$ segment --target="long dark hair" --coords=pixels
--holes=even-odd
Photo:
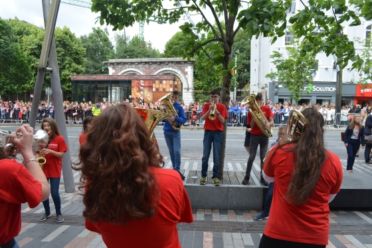
[[[325,158],[324,138],[323,137],[324,131],[323,127],[324,125],[324,121],[323,117],[315,107],[303,109],[302,113],[306,118],[308,122],[305,127],[303,133],[299,139],[294,149],[295,155],[295,166],[293,175],[289,185],[287,195],[289,202],[298,205],[305,203],[315,187],[318,181]]]
[[[41,129],[45,130],[44,129],[43,124],[46,123],[48,123],[50,126],[52,132],[51,133],[51,137],[50,135],[49,140],[51,140],[57,136],[60,135],[57,124],[55,120],[51,118],[44,118],[42,121],[41,125]]]
[[[143,121],[135,111],[129,104],[125,103],[107,108],[100,116],[93,118],[92,124],[87,133],[87,142],[80,149],[80,159],[81,163],[79,169],[82,173],[81,181],[83,182],[85,192],[83,199],[85,205],[85,209],[83,213],[84,217],[96,221],[105,221],[122,223],[131,219],[137,219],[147,217],[153,214],[157,199],[155,179],[149,170],[151,166],[159,166],[163,161],[156,144],[150,139],[150,135]]]

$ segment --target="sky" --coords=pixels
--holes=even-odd
[[[91,9],[73,6],[62,2],[59,9],[56,27],[68,27],[73,33],[79,37],[90,33],[93,27],[107,28],[110,35],[110,39],[114,42],[115,33],[123,33],[123,31],[112,31],[111,26],[100,26],[99,21],[99,13],[94,13],[89,10]],[[44,24],[42,10],[42,0],[0,0],[0,18],[5,19],[13,18],[17,17],[18,19],[26,21],[40,27],[44,27]],[[146,41],[151,43],[152,47],[157,49],[161,52],[163,52],[167,41],[177,32],[179,31],[178,24],[171,25],[165,24],[160,25],[155,23],[150,23],[144,25],[144,37]],[[126,28],[125,32],[127,36],[132,37],[139,34],[139,25],[136,24],[132,27]]]

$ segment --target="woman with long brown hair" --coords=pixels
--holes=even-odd
[[[354,172],[353,171],[353,167],[355,159],[359,149],[362,142],[364,142],[364,128],[361,123],[361,116],[359,115],[354,115],[351,120],[350,124],[347,127],[345,133],[345,139],[344,143],[347,150],[347,171],[350,173]]]
[[[324,121],[322,116],[314,107],[305,109],[302,112],[307,122],[304,126],[301,134],[296,141],[279,145],[268,153],[264,166],[264,176],[267,181],[275,183],[273,198],[270,213],[270,217],[264,231],[260,244],[260,248],[272,247],[279,248],[283,247],[287,248],[292,247],[304,248],[311,247],[326,247],[328,242],[329,226],[329,203],[340,189],[343,174],[340,160],[338,156],[330,151],[325,149],[324,144]]]
[[[192,222],[192,211],[188,196],[180,176],[176,171],[161,168],[162,158],[156,145],[149,139],[150,135],[143,121],[129,104],[125,103],[107,108],[100,116],[94,118],[87,134],[87,141],[80,147],[80,167],[84,192],[83,200],[85,207],[83,214],[86,219],[86,227],[90,230],[101,234],[105,244],[109,247],[180,247],[176,225],[180,222]]]
[[[44,156],[46,160],[46,164],[42,167],[46,177],[50,183],[50,190],[51,194],[54,204],[56,212],[56,222],[59,223],[65,222],[61,212],[61,200],[59,192],[59,188],[62,168],[62,159],[67,150],[67,146],[65,141],[62,135],[60,135],[57,125],[55,120],[51,118],[46,118],[42,120],[41,127],[44,131],[46,131],[49,137],[49,141],[46,148],[40,149],[40,154]],[[45,221],[49,218],[51,214],[49,202],[49,198],[42,202],[44,207],[45,212],[39,221]]]

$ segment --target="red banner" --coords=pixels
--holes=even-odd
[[[357,84],[356,87],[356,97],[371,97],[372,99],[372,84]]]

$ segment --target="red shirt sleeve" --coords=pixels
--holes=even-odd
[[[35,207],[41,202],[42,194],[42,187],[40,182],[34,178],[24,166],[15,161],[11,161],[12,170],[16,171],[13,173],[5,173],[10,175],[5,180],[9,181],[3,185],[12,185],[11,189],[5,186],[4,190],[0,190],[0,194],[2,199],[9,203],[15,204],[19,204],[27,202],[31,208]]]
[[[341,187],[343,177],[343,173],[342,166],[341,162],[339,158],[335,156],[332,156],[331,159],[335,166],[335,183],[333,187],[331,189],[330,194],[335,194],[339,192]]]
[[[273,156],[277,149],[278,145],[276,145],[271,149],[270,149],[266,156],[264,163],[264,172],[267,176],[272,177],[274,177],[274,167],[272,161],[274,156]]]
[[[191,223],[193,220],[192,209],[191,204],[189,199],[188,194],[186,190],[183,185],[183,197],[182,202],[183,202],[181,211],[180,216],[180,222],[184,222]]]
[[[60,137],[59,135],[57,140],[58,146],[58,152],[66,152],[67,150],[67,146],[65,141],[63,137],[63,136],[60,135]]]

